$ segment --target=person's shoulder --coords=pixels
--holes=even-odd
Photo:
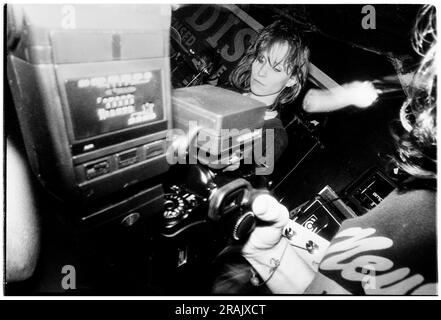
[[[416,230],[425,230],[425,234],[435,232],[436,220],[436,192],[431,190],[423,189],[416,189],[414,190],[401,191],[395,190],[374,208],[363,215],[355,218],[344,221],[342,227],[344,228],[363,227],[371,227],[381,229],[388,233],[395,233],[399,231],[397,228],[406,229],[409,225]]]
[[[395,190],[380,203],[379,207],[380,209],[384,207],[387,208],[394,207],[398,210],[404,210],[406,211],[418,209],[420,212],[422,209],[427,210],[435,210],[436,200],[436,191],[428,189],[410,189],[408,190]]]
[[[277,116],[274,117],[265,119],[264,123],[264,127],[267,128],[284,128],[283,124],[279,117]]]
[[[436,201],[436,191],[428,189],[419,189],[399,190],[397,189],[393,191],[378,204],[379,205],[369,212],[379,211],[387,209],[395,208],[398,210],[411,210],[416,208],[428,208],[426,209],[434,208]]]

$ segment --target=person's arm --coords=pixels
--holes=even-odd
[[[241,251],[243,255],[256,271],[270,290],[277,294],[321,294],[325,293],[340,294],[349,294],[346,290],[330,279],[318,272],[318,267],[329,246],[329,242],[289,219],[289,211],[274,198],[268,195],[260,195],[253,201],[252,209],[257,219],[261,221],[253,232]],[[311,253],[301,248],[311,239],[318,247]],[[286,227],[291,228],[292,234],[289,240],[281,235]]]
[[[303,103],[303,109],[310,113],[319,113],[335,111],[351,105],[361,108],[367,108],[377,99],[378,94],[372,83],[367,81],[361,82],[357,81],[327,90],[315,89],[310,89],[305,96]]]
[[[272,292],[278,294],[303,294],[315,277],[315,271],[300,257],[289,243],[288,239],[282,238],[280,242],[271,249],[255,255],[249,255],[245,256],[247,260],[259,274],[265,283]]]
[[[39,235],[39,226],[34,194],[32,188],[31,174],[26,162],[15,146],[9,141],[7,141],[6,166],[6,236],[6,281],[9,282],[26,280],[31,277],[36,267],[40,244]]]
[[[269,224],[259,225],[252,233],[249,239],[242,250],[242,254],[259,274],[265,283],[272,292],[280,294],[302,294],[314,278],[315,272],[296,252],[286,239],[281,237],[282,231],[289,221],[289,215],[288,210],[269,195],[262,195],[257,197],[253,203],[252,208],[254,213],[258,219]]]

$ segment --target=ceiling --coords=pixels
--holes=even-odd
[[[308,32],[330,38],[352,46],[356,46],[375,53],[387,55],[394,55],[413,54],[409,41],[416,16],[420,6],[416,5],[377,4],[365,8],[367,13],[362,13],[363,5],[337,5],[333,4],[321,5],[292,5],[284,4],[278,5],[256,4],[238,5],[263,25],[267,25],[279,16],[283,16],[291,19]],[[374,12],[375,16],[375,29],[363,29],[361,20]]]

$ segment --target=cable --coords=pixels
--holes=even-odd
[[[253,267],[252,269],[251,267],[252,276],[250,279],[251,284],[254,286],[261,286],[267,283],[273,276],[279,267],[284,256],[290,242],[286,242],[284,249],[281,256],[280,255],[280,259],[271,258],[270,263],[274,263],[274,266],[270,268],[270,274],[266,280],[260,283],[256,273],[256,272]]]
[[[290,171],[272,190],[274,192],[286,179],[303,161],[313,150],[318,144],[319,146],[319,142],[316,142],[300,160]],[[280,202],[283,201],[284,197],[280,200]]]

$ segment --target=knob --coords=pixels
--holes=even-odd
[[[255,221],[254,214],[252,211],[248,211],[237,220],[233,229],[233,233],[232,235],[234,240],[239,241],[243,240],[254,230],[255,226]]]

